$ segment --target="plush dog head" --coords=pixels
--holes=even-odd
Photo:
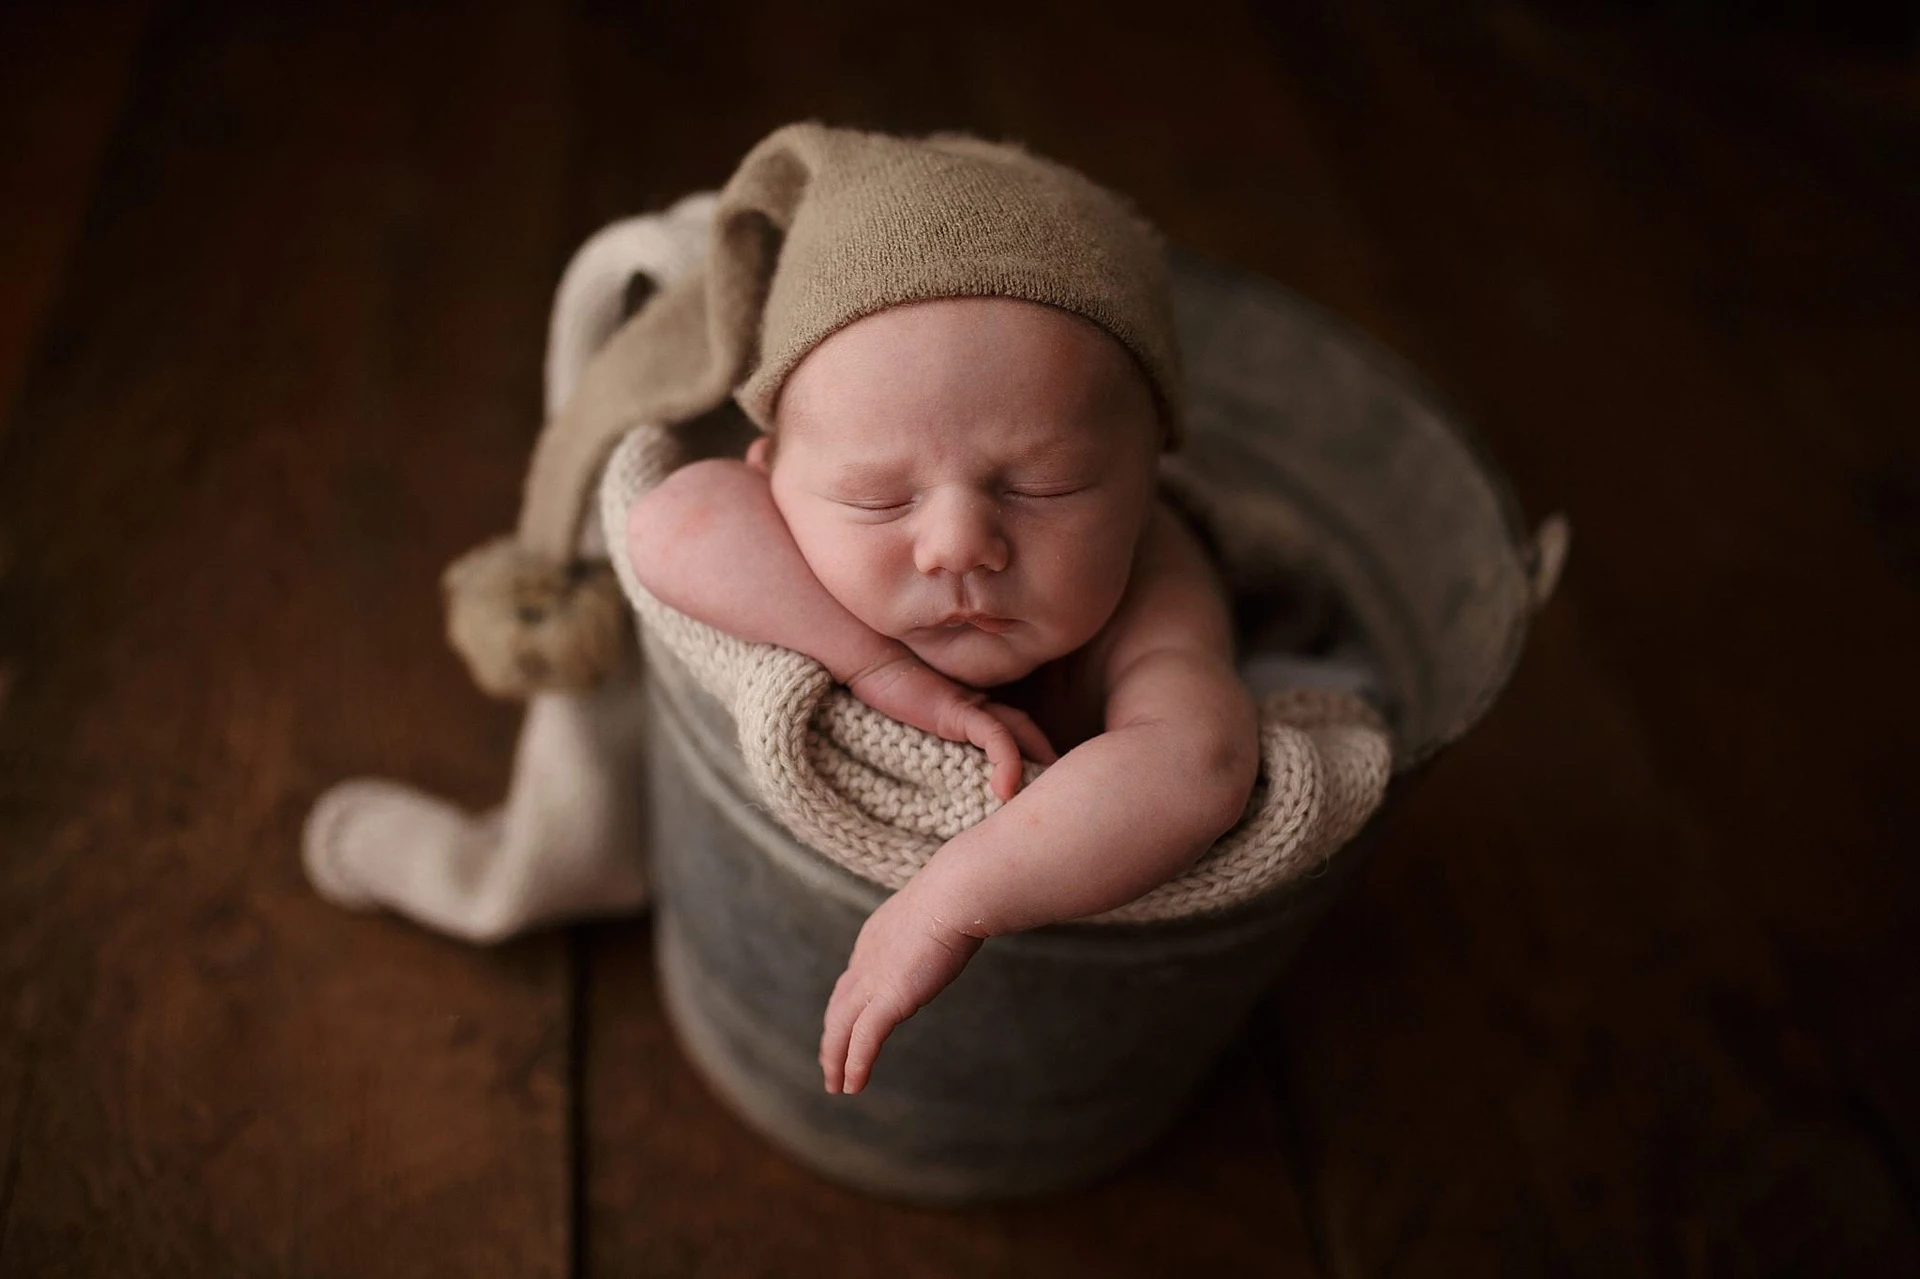
[[[589,689],[625,667],[635,657],[630,615],[612,570],[604,561],[581,561],[559,566],[507,536],[478,547],[453,563],[443,575],[449,641],[465,661],[476,683],[491,696],[520,700],[540,691]]]

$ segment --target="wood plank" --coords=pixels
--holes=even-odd
[[[1894,903],[1920,890],[1920,876],[1909,853],[1916,827],[1904,754],[1920,691],[1903,657],[1920,637],[1920,440],[1911,427],[1920,410],[1920,373],[1911,356],[1920,338],[1920,250],[1910,229],[1920,220],[1920,72],[1907,64],[1903,76],[1861,59],[1780,56],[1776,50],[1701,63],[1664,42],[1624,42],[1622,31],[1580,29],[1587,64],[1615,82],[1630,82],[1643,109],[1622,122],[1614,148],[1645,146],[1654,127],[1681,135],[1690,156],[1662,229],[1672,248],[1652,260],[1747,392],[1751,427],[1770,432],[1779,466],[1763,522],[1779,522],[1799,573],[1772,586],[1778,609],[1764,648],[1744,647],[1751,677],[1770,667],[1782,714],[1764,729],[1780,743],[1831,741],[1809,768],[1780,749],[1767,771],[1751,770],[1696,739],[1697,785],[1730,813],[1731,836],[1778,850],[1778,873],[1747,876],[1746,892],[1780,948],[1796,1019],[1817,1031],[1839,1057],[1838,1094],[1903,1177],[1909,1214],[1920,1214],[1912,1161],[1920,1148],[1920,1106],[1908,1081],[1920,1056],[1920,995],[1881,988],[1879,973],[1913,967],[1914,947]],[[1807,544],[1807,487],[1814,486],[1850,528],[1843,545]],[[1787,828],[1744,800],[1775,785],[1800,797]],[[1800,585],[1821,578],[1831,593],[1808,599]]]
[[[371,9],[294,13],[235,4],[169,10],[144,49],[112,161],[0,454],[0,508],[15,561],[0,593],[0,650],[18,671],[0,731],[0,1051],[18,1081],[0,1243],[4,1274],[562,1274],[570,1265],[568,1102],[570,972],[563,940],[550,936],[479,953],[384,919],[348,917],[315,899],[298,871],[298,827],[318,790],[352,771],[404,776],[473,803],[501,789],[514,717],[475,695],[438,637],[436,575],[446,558],[510,521],[538,407],[539,336],[558,258],[566,144],[564,27],[532,4],[449,21]]]
[[[1860,697],[1836,688],[1845,671],[1898,672],[1920,636],[1920,612],[1805,420],[1781,414],[1687,268],[1696,258],[1673,189],[1755,136],[1729,124],[1742,104],[1697,88],[1692,122],[1615,63],[1590,80],[1516,70],[1509,49],[1430,9],[1349,6],[1338,20],[1275,14],[1270,46],[1298,90],[1353,205],[1393,258],[1401,327],[1390,335],[1478,418],[1525,494],[1571,510],[1577,534],[1572,570],[1501,710],[1440,766],[1280,1004],[1297,1043],[1293,1072],[1336,1270],[1458,1273],[1464,1270],[1908,1272],[1920,1256],[1908,1177],[1910,1091],[1896,1082],[1916,1020],[1910,991],[1890,991],[1879,975],[1913,966],[1901,908],[1915,883],[1898,822],[1901,742],[1920,688],[1893,673]],[[1841,213],[1794,197],[1797,170],[1788,165],[1744,190],[1687,191],[1724,240],[1716,266],[1760,275],[1771,263],[1725,229],[1784,205],[1832,221]],[[1840,262],[1814,254],[1802,278],[1861,294]]]
[[[0,437],[77,234],[119,111],[131,64],[149,14],[146,0],[64,6],[0,6],[0,190],[9,193],[0,210]]]

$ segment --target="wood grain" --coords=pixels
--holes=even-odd
[[[1919,1260],[1907,1167],[1912,1096],[1888,1063],[1912,1058],[1913,994],[1883,979],[1908,948],[1895,915],[1916,884],[1893,818],[1906,787],[1891,759],[1856,753],[1859,743],[1898,740],[1920,687],[1895,673],[1920,641],[1920,600],[1886,554],[1811,423],[1782,411],[1730,314],[1740,304],[1703,288],[1702,273],[1737,274],[1754,294],[1845,277],[1811,233],[1795,237],[1811,261],[1780,263],[1736,229],[1773,218],[1817,228],[1860,216],[1794,179],[1806,140],[1771,135],[1716,79],[1678,80],[1654,58],[1574,43],[1508,12],[1481,27],[1350,5],[1339,22],[1275,22],[1271,45],[1340,159],[1336,173],[1400,270],[1408,330],[1395,340],[1478,418],[1521,487],[1573,513],[1574,566],[1505,708],[1445,765],[1406,818],[1406,857],[1384,856],[1384,943],[1427,958],[1378,971],[1379,953],[1346,938],[1358,972],[1326,974],[1331,988],[1403,986],[1406,1010],[1446,1017],[1444,1036],[1387,1034],[1362,1058],[1295,1081],[1337,1090],[1312,1112],[1356,1115],[1351,1078],[1390,1069],[1389,1096],[1430,1095],[1370,1140],[1329,1127],[1323,1149],[1353,1163],[1346,1222],[1328,1224],[1359,1268],[1457,1273],[1496,1235],[1516,1268],[1601,1273],[1765,1270],[1788,1257],[1817,1271],[1902,1274]],[[1408,1183],[1435,1189],[1424,1203],[1376,1180],[1397,1163]],[[1463,1149],[1476,1176],[1447,1183],[1442,1168]],[[1351,1052],[1351,1007],[1341,1000],[1333,1027]],[[1296,978],[1296,1009],[1327,998]]]
[[[121,3],[0,7],[0,191],[6,191],[5,237],[0,240],[0,343],[0,434],[79,231],[148,18],[148,5],[140,0]]]
[[[480,953],[322,905],[297,869],[299,821],[320,787],[362,769],[413,778],[476,802],[502,784],[513,717],[474,698],[437,638],[435,579],[442,561],[510,516],[537,406],[538,339],[560,242],[561,149],[550,144],[562,32],[532,9],[449,28],[416,16],[274,14],[239,4],[158,15],[50,326],[0,454],[0,504],[15,557],[0,615],[15,684],[0,723],[4,1052],[17,1087],[0,1263],[6,1274],[561,1274],[571,1264],[567,1118],[569,971],[558,937]]]

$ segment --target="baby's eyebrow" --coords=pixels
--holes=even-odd
[[[905,476],[904,468],[896,464],[857,460],[835,464],[829,476],[835,484],[850,487],[877,487],[900,482]]]

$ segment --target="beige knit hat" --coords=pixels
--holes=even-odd
[[[1104,328],[1130,351],[1151,383],[1171,443],[1179,438],[1182,406],[1180,363],[1159,237],[1123,200],[1074,171],[1014,146],[949,134],[915,140],[800,123],[777,130],[750,151],[718,198],[707,264],[650,301],[596,356],[565,409],[549,422],[536,447],[516,536],[485,545],[453,564],[446,576],[449,636],[482,687],[497,696],[523,697],[543,689],[589,687],[623,664],[631,650],[618,589],[604,567],[573,562],[594,476],[621,435],[640,422],[675,424],[703,415],[732,395],[757,426],[771,430],[781,385],[808,352],[836,330],[864,316],[904,303],[969,295],[1007,297],[1060,307]]]
[[[712,286],[758,314],[758,360],[735,395],[750,418],[767,430],[782,382],[817,343],[851,321],[901,303],[938,298],[994,295],[1047,304],[1079,314],[1107,330],[1134,354],[1171,418],[1177,416],[1179,364],[1163,261],[1157,237],[1122,201],[1076,172],[1012,146],[949,134],[917,141],[799,124],[777,132],[751,153],[721,197]],[[779,234],[777,262],[760,261],[769,227]],[[737,333],[754,329],[749,314],[736,312]]]

